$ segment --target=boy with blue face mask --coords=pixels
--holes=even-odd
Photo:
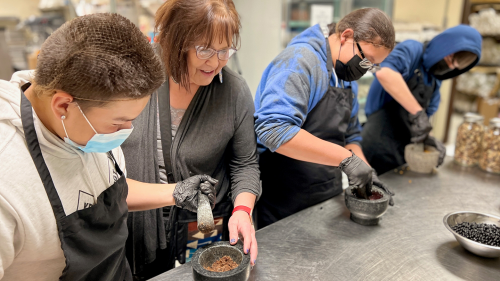
[[[96,152],[99,153],[105,153],[119,146],[129,137],[133,130],[133,126],[129,129],[122,129],[116,132],[107,134],[99,134],[92,125],[79,106],[77,105],[78,108],[89,125],[96,134],[89,140],[85,146],[78,145],[71,140],[68,135],[64,123],[65,115],[61,116],[61,120],[64,131],[66,135],[64,139],[65,142],[73,146],[78,148],[82,151],[88,153]]]
[[[149,101],[151,95],[165,80],[163,68],[147,39],[134,24],[122,16],[114,14],[96,14],[77,18],[67,23],[53,33],[42,46],[36,71],[24,71],[15,73],[10,81],[0,80],[0,213],[0,280],[133,280],[125,255],[125,242],[127,238],[127,211],[147,210],[175,204],[180,207],[196,211],[198,191],[208,196],[212,204],[215,200],[215,179],[202,175],[194,176],[176,184],[152,185],[125,179],[125,160],[120,146],[133,130],[131,123],[141,112]]]

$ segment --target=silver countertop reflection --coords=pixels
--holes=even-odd
[[[434,174],[424,175],[406,171],[402,175],[398,172],[391,171],[379,177],[396,193],[394,207],[390,207],[378,226],[364,226],[356,224],[349,219],[349,213],[345,206],[343,194],[284,219],[257,232],[256,237],[259,244],[259,255],[249,280],[377,280],[500,280],[500,258],[490,259],[479,257],[463,249],[443,224],[443,217],[450,212],[461,211],[474,211],[500,216],[500,176],[486,173],[477,168],[462,168],[452,162],[452,158],[447,158],[445,164]],[[192,280],[192,266],[188,263],[151,279],[155,281],[180,280]]]

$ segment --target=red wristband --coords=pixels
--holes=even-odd
[[[237,206],[233,209],[232,214],[233,214],[237,211],[245,211],[250,217],[251,215],[251,208],[250,208],[246,206],[241,205]]]

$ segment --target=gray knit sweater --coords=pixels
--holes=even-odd
[[[217,203],[227,200],[228,196],[234,201],[237,195],[243,192],[249,192],[259,197],[261,193],[260,176],[256,146],[256,137],[254,129],[254,108],[251,93],[244,79],[236,73],[226,67],[222,69],[223,83],[219,82],[218,75],[208,86],[200,87],[183,116],[172,144],[171,154],[173,170],[175,181],[180,181],[194,175],[207,174],[218,180],[217,191]],[[157,94],[154,94],[143,112],[134,122],[134,131],[127,141],[122,145],[125,157],[129,177],[135,180],[160,183],[157,152],[157,128],[156,124],[157,114]],[[162,246],[165,240],[161,236],[158,213],[162,210],[158,209],[154,212],[148,211],[143,215],[135,215],[133,225],[129,222],[129,230],[134,237],[147,237],[149,241],[141,242],[145,245],[134,245],[136,253],[134,259],[139,262],[145,258],[147,264],[155,257],[154,251]],[[154,229],[154,233],[149,233],[150,229]]]

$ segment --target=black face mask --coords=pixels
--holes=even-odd
[[[443,59],[438,62],[431,68],[434,75],[443,75],[447,73],[451,70],[444,59]]]
[[[450,69],[444,59],[442,59],[430,68],[429,71],[436,79],[441,80],[445,80],[457,76],[463,72],[465,72],[463,70],[455,69]]]
[[[359,56],[354,53],[354,43],[353,46],[353,50],[354,56],[345,64],[338,59],[336,60],[335,69],[338,78],[345,81],[354,81],[359,79],[369,70],[365,68],[362,68],[359,63],[363,60]],[[340,49],[339,51],[339,58],[340,56]]]

